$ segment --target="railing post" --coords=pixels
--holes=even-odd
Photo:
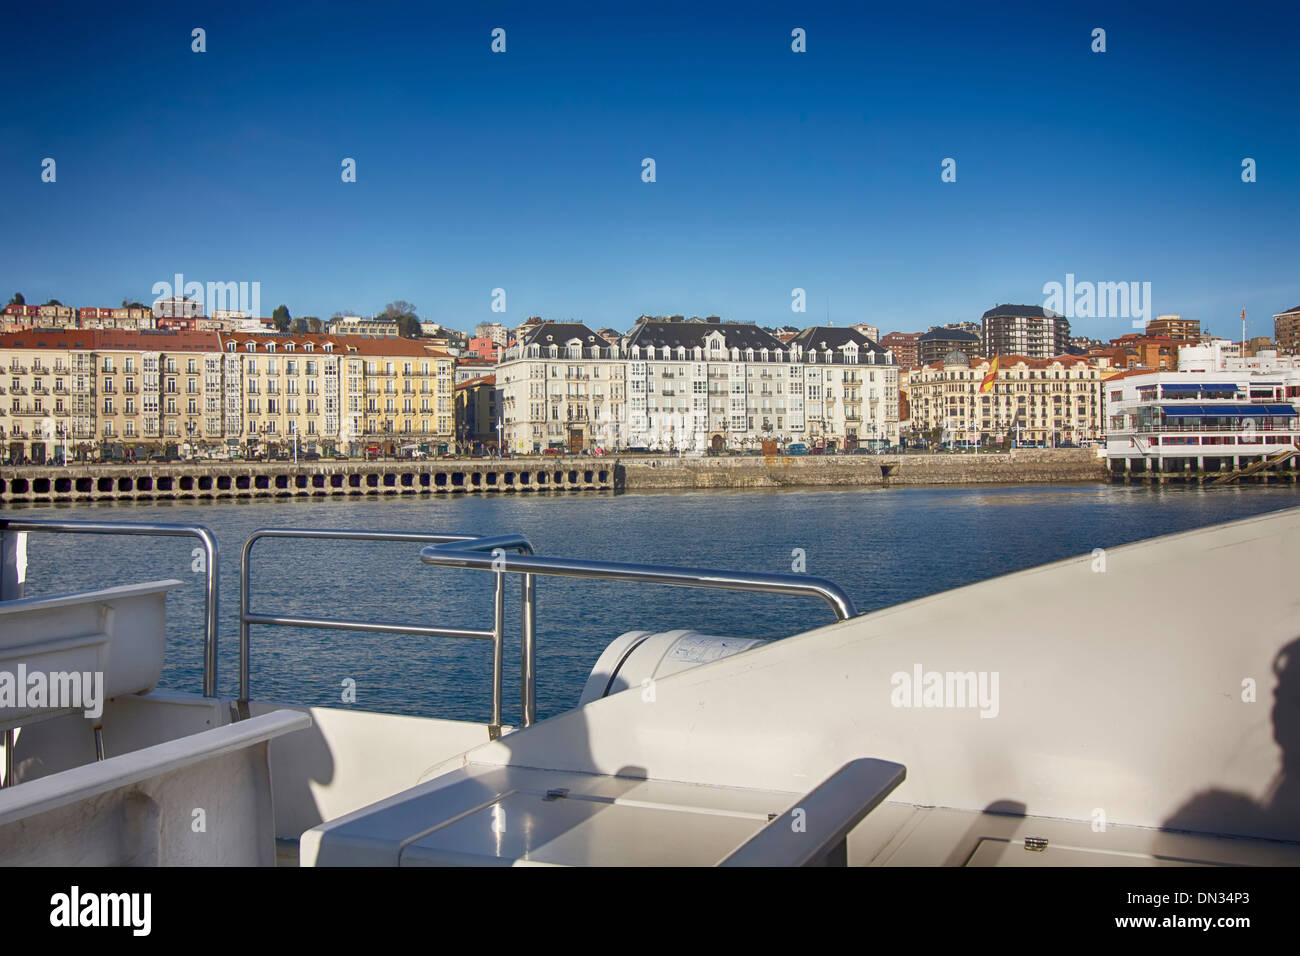
[[[205,592],[206,599],[203,696],[214,699],[217,695],[218,643],[219,617],[219,547],[216,537],[206,528],[198,526],[195,530],[203,545],[206,559]]]
[[[249,616],[250,606],[250,555],[253,544],[260,536],[260,532],[256,531],[245,541],[241,556],[240,581],[239,652],[239,681],[238,700],[247,705],[250,692],[250,657],[251,649]]]
[[[536,617],[534,579],[532,573],[524,573],[521,577],[521,712],[522,726],[527,727],[534,723],[536,718],[535,677],[535,627]]]
[[[504,609],[504,594],[505,584],[503,571],[496,571],[495,577],[493,640],[492,712],[489,729],[490,736],[494,739],[500,735],[502,719],[503,667]]]
[[[27,532],[0,531],[0,601],[15,600],[23,597],[27,560]]]

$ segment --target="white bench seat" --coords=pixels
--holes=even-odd
[[[275,848],[268,749],[273,738],[309,727],[312,719],[305,713],[281,710],[50,775],[0,791],[0,865],[275,865]]]
[[[171,579],[71,594],[0,602],[0,671],[8,675],[7,681],[17,681],[19,674],[42,673],[49,681],[52,674],[102,674],[102,699],[148,691],[157,685],[163,668],[166,635],[165,604],[167,593],[183,582]],[[77,708],[17,706],[0,702],[0,731],[71,711]]]

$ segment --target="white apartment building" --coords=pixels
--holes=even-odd
[[[505,352],[495,372],[501,398],[502,432],[504,446],[515,453],[530,454],[558,448],[573,451],[598,448],[617,448],[620,443],[626,393],[626,367],[617,348],[582,324],[549,322],[533,326]]]
[[[529,327],[520,343],[507,349],[497,370],[507,447],[520,454],[559,448],[647,449],[658,451],[746,450],[756,448],[765,440],[843,449],[869,439],[898,441],[898,369],[889,353],[852,329],[808,328],[787,345],[751,323],[642,318],[621,343],[611,343],[583,325],[549,322]]]

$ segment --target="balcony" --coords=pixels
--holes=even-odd
[[[1251,422],[1234,425],[1197,425],[1168,423],[1161,425],[1142,425],[1134,427],[1112,429],[1112,435],[1130,434],[1175,433],[1181,432],[1245,434],[1282,432],[1289,433],[1300,431],[1300,423],[1294,418],[1281,419],[1287,423],[1276,425],[1266,425],[1257,420]]]

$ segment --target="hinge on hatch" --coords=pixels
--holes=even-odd
[[[1035,851],[1040,852],[1046,849],[1049,843],[1048,839],[1036,837],[1026,837],[1024,840],[1024,848],[1029,851]]]

